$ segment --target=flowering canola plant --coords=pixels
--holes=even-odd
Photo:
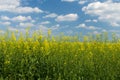
[[[51,32],[49,31],[48,30],[48,35],[44,36],[40,34],[35,33],[31,36],[28,35],[28,31],[26,36],[23,36],[21,33],[19,37],[14,33],[12,31],[11,35],[0,35],[0,79],[3,80],[54,80],[119,80],[120,78],[120,44],[119,40],[116,42],[104,40],[100,41],[99,40],[91,39],[94,41],[89,41],[89,37],[85,36],[83,40],[84,41],[80,41],[81,37],[77,36],[64,36],[55,37],[51,36]]]

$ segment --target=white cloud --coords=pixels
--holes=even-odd
[[[110,25],[117,27],[120,27],[120,24],[119,24],[115,22],[111,22]]]
[[[22,16],[21,15],[11,18],[7,16],[1,16],[1,20],[6,20],[9,21],[7,20],[11,21],[15,21],[19,22],[28,21],[32,20],[31,16]]]
[[[47,34],[47,33],[49,29],[49,28],[43,25],[39,25],[38,27],[40,28],[36,30],[38,30],[42,31],[43,34]]]
[[[88,29],[93,30],[100,29],[93,26],[89,26]]]
[[[62,0],[60,1],[67,2],[73,2],[78,0]]]
[[[60,26],[61,25],[58,24],[54,25],[51,27],[49,28],[52,30],[57,30]]]
[[[18,29],[10,26],[8,28],[9,31],[18,31]]]
[[[7,28],[9,31],[16,32],[24,34],[26,33],[26,28],[16,28],[12,26],[10,26]],[[19,35],[21,34],[17,34],[15,35]]]
[[[43,21],[45,22],[41,22],[40,24],[45,25],[45,24],[49,24],[51,22],[47,21]]]
[[[20,23],[19,26],[22,27],[33,27],[35,25],[32,23],[26,22],[28,23]]]
[[[79,24],[76,28],[86,28],[86,24],[82,23],[83,24]]]
[[[31,20],[32,23],[35,23],[35,20]]]
[[[105,29],[103,29],[102,32],[107,32],[107,30]]]
[[[76,14],[71,14],[73,13],[70,14],[57,16],[57,18],[55,19],[57,22],[66,21],[76,21],[78,19],[78,15]]]
[[[48,30],[50,30],[54,32],[55,31],[59,29],[60,25],[59,24],[55,24],[57,25],[54,25],[50,27],[48,27],[44,25],[39,25],[38,27],[40,28],[36,30],[38,30],[42,31],[43,34],[47,34]]]
[[[10,20],[10,18],[6,16],[1,16],[1,20]]]
[[[70,30],[66,31],[67,35],[68,33],[69,35],[74,33],[74,31]]]
[[[95,19],[91,20],[94,22],[98,22],[99,21]]]
[[[96,1],[98,2],[94,2],[87,5],[89,6],[83,7],[83,9],[81,10],[85,11],[86,14],[90,14],[91,15],[99,17],[98,18],[98,20],[106,22],[113,26],[119,26],[120,24],[120,3],[113,2],[111,1],[102,2]]]
[[[87,22],[95,22],[95,23],[99,21],[95,19],[91,20],[93,19],[88,19],[84,21]]]
[[[0,0],[0,5],[3,6],[8,6],[9,5],[8,9],[9,8],[13,7],[11,8],[13,8],[20,5],[20,0],[11,0],[13,1],[9,0]]]
[[[34,12],[38,13],[42,13],[43,11],[36,7],[35,8],[29,7],[19,7],[12,11],[12,12],[19,13],[30,13]]]
[[[88,1],[84,0],[81,0],[77,3],[81,4],[81,5],[86,3]]]
[[[78,4],[82,5],[88,2],[94,2],[99,0],[60,0],[63,2],[76,2],[74,1],[78,2]],[[107,0],[110,1],[112,0]]]
[[[97,31],[93,31],[93,34],[101,34]]]
[[[54,18],[58,16],[56,13],[51,13],[47,15],[42,18]]]
[[[84,21],[86,22],[92,22],[92,20],[91,19],[87,19],[87,20]]]
[[[12,22],[3,22],[3,25],[9,26],[11,23]]]
[[[19,22],[23,21],[27,21],[32,20],[31,16],[26,16],[28,17],[24,16],[20,16],[22,15],[15,17],[14,17],[10,20],[15,21],[19,21]]]
[[[1,12],[5,11],[15,13],[22,13],[20,14],[25,13],[32,13],[33,12],[38,13],[42,13],[43,11],[37,7],[34,8],[30,7],[25,7],[21,6],[21,4],[20,0],[0,0],[0,12],[3,11]]]
[[[81,28],[89,30],[97,30],[102,29],[94,26],[87,26],[86,24],[82,23],[83,24],[79,24],[79,25],[75,27],[77,28]]]
[[[9,26],[11,23],[12,22],[0,22],[1,25]]]
[[[50,29],[51,30],[55,30],[59,28],[60,26],[61,25],[57,24],[55,25],[54,25],[48,28],[48,27],[43,25],[39,25],[39,28],[44,31],[48,31]]]

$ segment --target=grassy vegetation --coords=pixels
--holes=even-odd
[[[30,37],[26,31],[26,36],[20,35],[16,39],[16,33],[8,33],[10,34],[9,36],[7,32],[6,34],[0,36],[0,79],[3,80],[120,80],[120,42],[113,35],[113,39],[112,41],[108,41],[107,35],[97,35],[96,37],[90,36],[91,37],[83,36],[85,37],[79,36],[64,36],[64,35],[57,37],[53,37],[50,35],[50,31],[49,31],[47,36],[44,36],[38,33],[35,33]]]

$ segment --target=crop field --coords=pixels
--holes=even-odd
[[[25,36],[21,34],[17,37],[16,38],[16,33],[11,33],[9,36],[8,33],[4,34],[5,35],[0,35],[0,80],[120,80],[120,42],[114,37],[113,36],[113,40],[109,41],[104,33],[103,38],[99,35],[93,38],[85,36],[67,36],[61,35],[54,37],[50,35],[49,31],[47,36],[43,36],[42,34],[34,33],[30,37],[27,32]]]

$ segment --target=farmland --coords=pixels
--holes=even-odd
[[[26,36],[20,34],[19,37],[16,37],[15,33],[11,33],[9,36],[6,32],[6,34],[0,36],[0,79],[3,80],[119,80],[120,78],[120,44],[119,39],[117,42],[115,38],[113,36],[113,40],[109,41],[106,36],[100,37],[99,35],[94,38],[95,39],[85,36],[84,37],[78,36],[66,36],[62,35],[55,37],[53,37],[49,31],[47,36],[43,36],[42,34],[33,33],[32,37],[26,34]],[[82,37],[82,41],[80,40]]]

